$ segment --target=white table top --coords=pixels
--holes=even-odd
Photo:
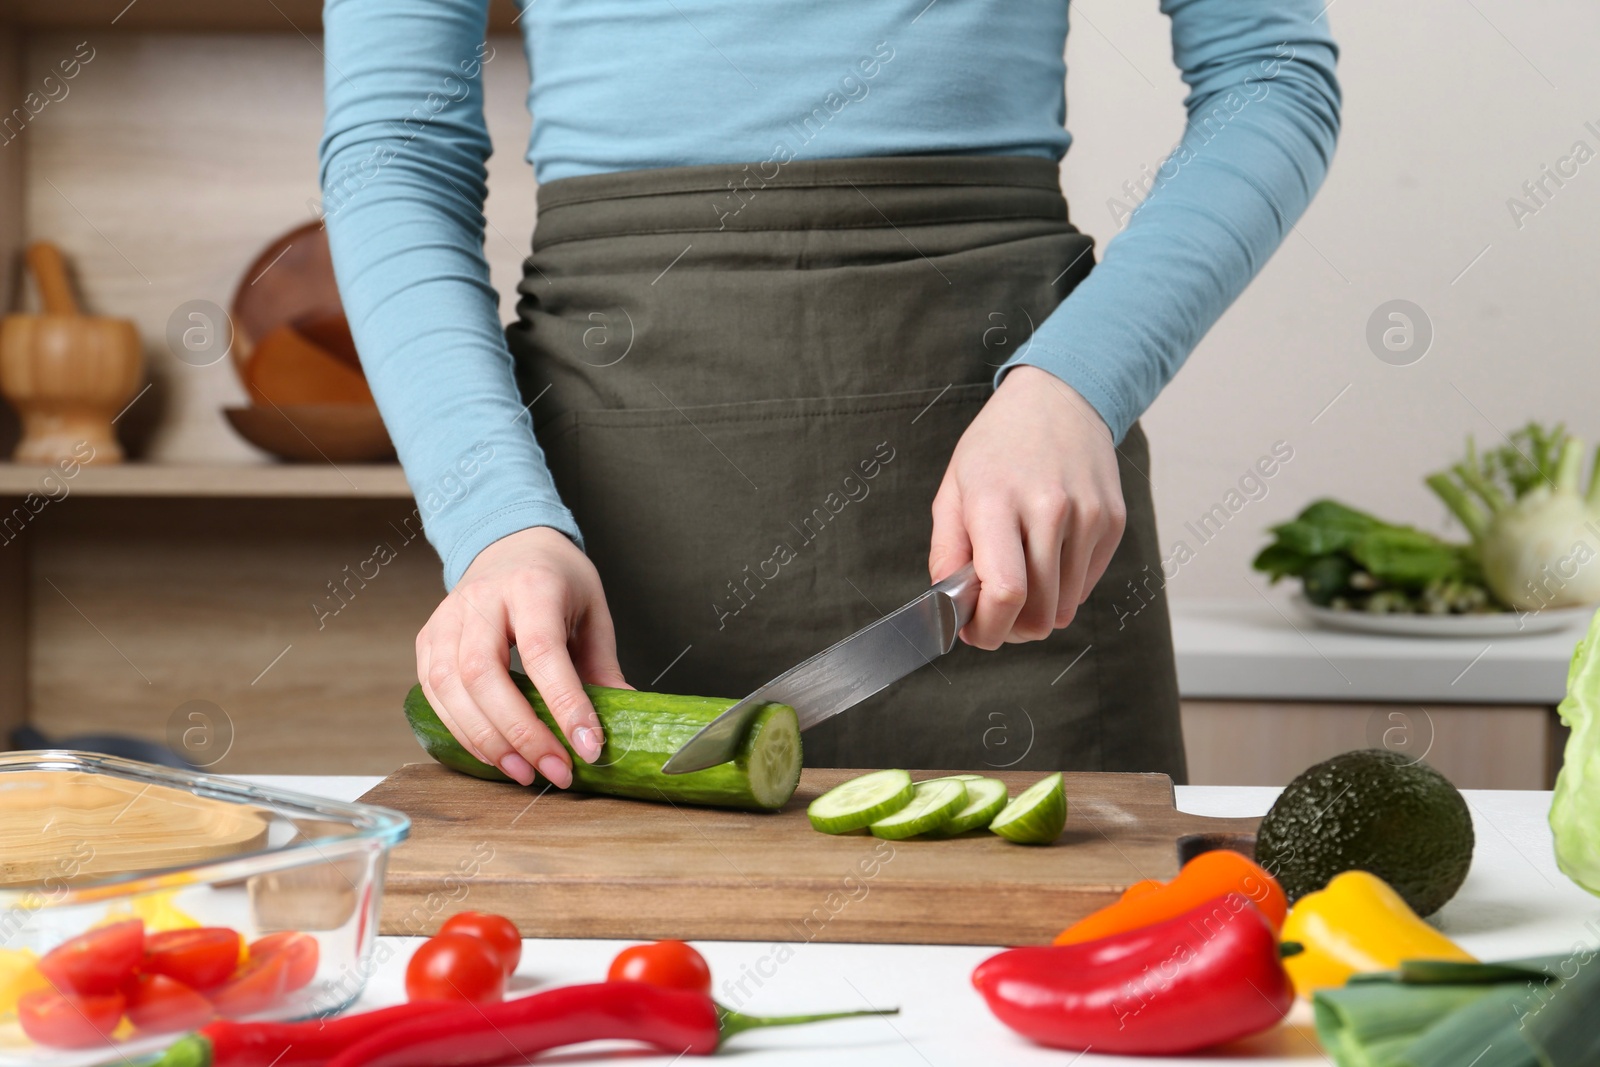
[[[744,942],[696,942],[712,967],[718,1000],[751,1013],[774,1014],[900,1005],[901,1015],[740,1034],[733,1041],[742,1064],[813,1066],[822,1061],[843,1067],[963,1067],[992,1064],[1091,1067],[1098,1064],[1172,1065],[1195,1060],[1080,1056],[1034,1046],[996,1022],[967,980],[972,969],[996,950],[990,948],[807,943],[792,946],[793,956],[774,967],[774,944]],[[1465,791],[1478,836],[1474,864],[1460,894],[1436,917],[1445,932],[1483,959],[1568,951],[1580,940],[1592,948],[1600,941],[1600,902],[1568,881],[1556,868],[1546,819],[1549,792]],[[528,939],[518,977],[527,989],[602,980],[613,955],[628,942]],[[1205,1057],[1207,1064],[1325,1064],[1303,1004],[1283,1027]],[[1278,790],[1265,787],[1178,787],[1179,809],[1207,816],[1264,815]],[[379,781],[369,777],[251,776],[247,780],[344,800],[354,799]],[[357,1008],[381,1006],[403,1000],[403,967],[397,962],[373,977]],[[672,1065],[672,1056],[628,1056],[628,1065]],[[406,959],[413,939],[396,938]],[[743,997],[734,984],[758,971],[746,983]],[[583,1058],[551,1053],[567,1064]]]
[[[1172,603],[1172,626],[1181,696],[1192,699],[1250,699],[1296,701],[1406,701],[1448,703],[1556,704],[1562,698],[1573,649],[1584,633],[1582,625],[1550,633],[1491,638],[1389,638],[1321,628],[1299,617],[1292,608],[1265,601],[1178,601]]]

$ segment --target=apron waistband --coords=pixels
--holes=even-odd
[[[1067,207],[1060,190],[1058,163],[1043,158],[1002,156],[909,156],[713,165],[629,171],[562,179],[539,187],[534,250],[569,241],[633,235],[730,231],[826,230],[1033,218],[1067,221]]]

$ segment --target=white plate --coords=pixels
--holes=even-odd
[[[1290,598],[1295,608],[1314,623],[1331,628],[1376,635],[1447,638],[1452,637],[1504,637],[1542,634],[1587,625],[1595,610],[1595,606],[1582,606],[1523,613],[1514,611],[1469,615],[1375,614],[1357,610],[1336,610],[1312,604],[1301,592]]]

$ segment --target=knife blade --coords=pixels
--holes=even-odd
[[[763,705],[772,701],[794,707],[802,731],[842,712],[944,654],[953,647],[957,634],[971,619],[980,586],[971,563],[901,607],[783,673],[738,702],[700,730],[662,765],[663,774],[681,774],[703,769],[731,760],[736,754],[750,720]]]

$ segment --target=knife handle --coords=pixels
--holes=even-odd
[[[980,587],[973,564],[969,563],[965,567],[935,584],[933,590],[949,596],[955,608],[957,633],[971,621],[974,613]]]

